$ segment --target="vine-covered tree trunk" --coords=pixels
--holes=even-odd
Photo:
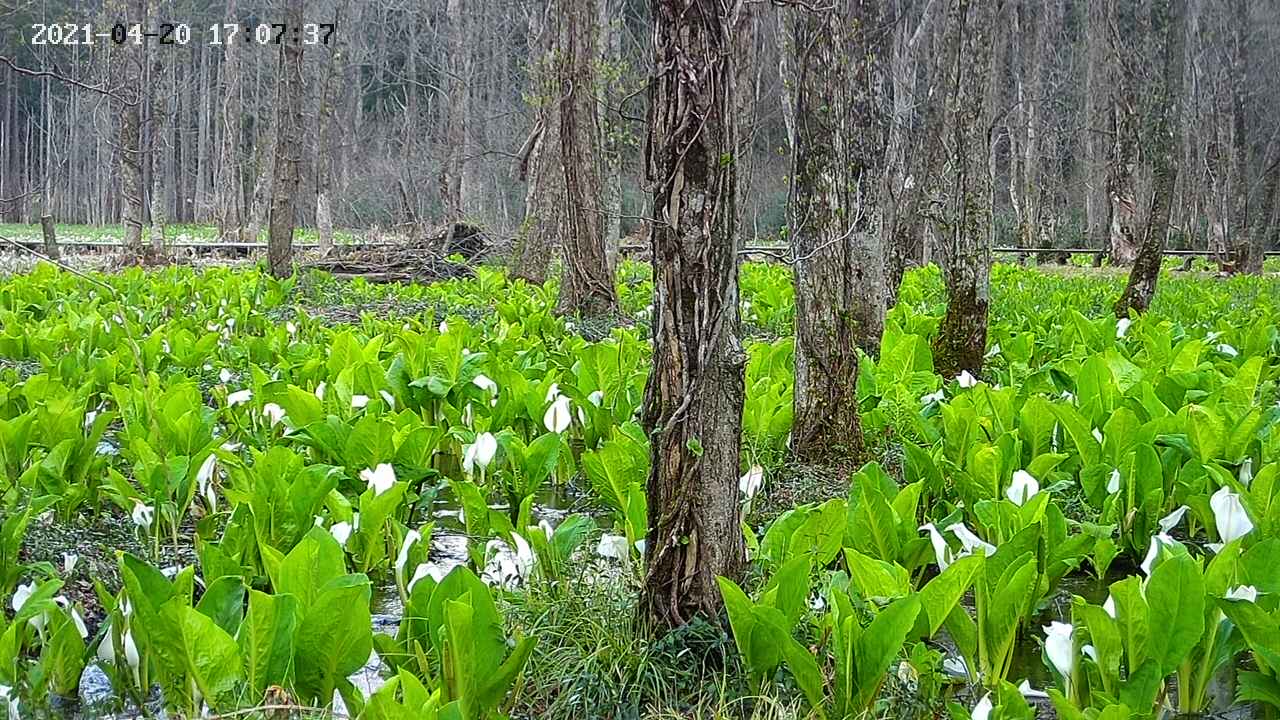
[[[1155,292],[1169,228],[1170,215],[1179,166],[1177,155],[1181,140],[1181,106],[1183,93],[1185,33],[1185,0],[1153,0],[1151,7],[1152,32],[1158,35],[1163,31],[1163,73],[1151,84],[1153,93],[1147,106],[1145,147],[1149,149],[1153,174],[1153,194],[1144,236],[1126,286],[1114,307],[1117,317],[1127,317],[1132,309],[1141,312],[1148,308]]]
[[[564,265],[557,311],[568,314],[597,315],[615,314],[618,308],[618,297],[614,281],[614,269],[606,249],[602,206],[595,66],[598,62],[596,0],[562,0],[561,21],[565,24],[564,47],[559,68],[560,86],[560,145],[565,194],[563,239]]]
[[[716,576],[736,576],[746,562],[739,501],[740,442],[746,356],[739,342],[738,241],[735,230],[736,172],[734,125],[732,31],[736,18],[721,0],[651,0],[655,48],[655,74],[650,84],[650,116],[646,175],[653,188],[651,244],[655,291],[653,364],[645,392],[643,422],[651,437],[651,468],[647,486],[649,509],[645,581],[640,604],[643,613],[659,628],[679,626],[697,615],[715,615],[722,606]]]
[[[301,172],[302,141],[304,134],[302,105],[303,85],[303,47],[301,43],[285,41],[281,46],[277,71],[276,118],[276,139],[270,212],[268,227],[268,266],[272,275],[278,278],[287,277],[291,271],[293,234],[296,217],[296,199]],[[286,22],[295,27],[302,25],[302,0],[289,0],[286,13]]]
[[[942,271],[949,301],[934,344],[935,369],[944,376],[952,376],[966,370],[977,375],[983,366],[988,316],[992,237],[991,213],[992,179],[988,162],[988,130],[991,125],[993,94],[988,87],[992,56],[992,34],[998,4],[984,0],[955,0],[948,13],[943,41],[943,60],[947,65],[944,92],[947,119],[943,142],[946,166],[941,210],[933,218],[939,241]]]
[[[857,458],[864,448],[856,394],[859,348],[874,354],[878,349],[887,294],[884,246],[878,230],[876,198],[884,155],[885,130],[877,69],[880,53],[868,35],[883,22],[873,0],[839,0],[829,9],[789,8],[788,66],[793,68],[795,145],[792,150],[791,193],[788,216],[796,294],[794,425],[790,449],[799,457],[811,460]]]

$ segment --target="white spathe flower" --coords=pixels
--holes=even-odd
[[[154,507],[145,504],[135,499],[131,514],[131,518],[135,526],[142,528],[146,531],[149,531],[154,519]]]
[[[1102,607],[1107,614],[1113,619],[1116,619],[1116,609],[1114,597],[1109,593],[1107,598]]]
[[[1011,483],[1006,492],[1006,496],[1016,505],[1021,506],[1026,502],[1039,493],[1040,489],[1038,482],[1035,477],[1025,470],[1017,470],[1013,475]]]
[[[740,479],[739,484],[740,490],[748,500],[754,497],[763,485],[764,479],[764,469],[759,465],[753,465]]]
[[[468,475],[472,474],[477,467],[481,470],[487,469],[495,456],[497,448],[497,442],[495,436],[488,432],[477,435],[475,442],[464,447],[463,469]]]
[[[483,374],[478,374],[472,381],[474,385],[488,392],[491,397],[491,405],[496,405],[496,401],[499,390],[497,383],[487,376]]]
[[[1255,603],[1258,596],[1258,590],[1253,585],[1244,585],[1231,588],[1225,593],[1225,598],[1229,600],[1235,600]]]
[[[367,487],[373,489],[376,497],[391,489],[396,484],[396,477],[394,468],[391,464],[381,463],[376,468],[361,470],[360,477],[367,482]]]
[[[395,399],[392,394],[385,390],[379,390],[379,394],[384,402],[390,409],[394,410],[395,406]]]
[[[399,550],[395,564],[395,569],[397,576],[403,578],[403,574],[409,558],[409,555],[414,544],[422,540],[421,534],[415,530],[409,530],[406,534]]]
[[[87,430],[92,427],[99,413],[97,410],[93,410],[86,412],[83,423],[83,427]]]
[[[1044,647],[1046,654],[1051,663],[1069,686],[1071,676],[1075,666],[1074,635],[1074,627],[1070,624],[1057,621],[1053,621],[1050,625],[1042,627],[1046,635]]]
[[[600,390],[596,390],[589,394],[588,399],[589,402],[598,407],[602,406],[604,398],[604,393]]]
[[[1143,573],[1149,577],[1162,548],[1175,545],[1176,541],[1166,533],[1161,533],[1152,537],[1148,551],[1140,567]]]
[[[1248,488],[1253,478],[1252,461],[1252,457],[1250,456],[1244,459],[1238,471],[1238,480],[1244,487]]]
[[[327,383],[325,381],[321,381],[318,385],[314,391],[316,398],[323,401],[327,387]]]
[[[1096,441],[1100,444],[1104,443],[1104,438],[1101,432],[1098,428],[1092,428],[1091,434]]]
[[[462,424],[471,429],[474,419],[474,415],[471,402],[469,402],[465,405],[461,415]]]
[[[438,330],[439,334],[448,334],[449,328],[446,320],[442,320],[438,326]]]
[[[345,546],[353,531],[353,525],[345,521],[333,524],[329,529],[330,533],[340,546]]]
[[[1158,526],[1161,530],[1162,534],[1166,534],[1179,524],[1189,509],[1188,505],[1182,505],[1158,521]]]
[[[420,563],[416,568],[412,577],[408,582],[406,586],[406,592],[412,593],[414,587],[422,578],[430,577],[437,583],[441,582],[448,573],[448,569],[439,563],[433,562]]]
[[[1132,319],[1125,317],[1127,318],[1121,318],[1117,321],[1116,332],[1116,339],[1123,338],[1126,334],[1132,323]]]
[[[1223,546],[1246,535],[1253,530],[1254,526],[1247,514],[1238,494],[1223,486],[1210,497],[1210,506],[1214,514],[1215,523],[1221,543],[1213,543],[1208,546],[1218,553]]]
[[[966,389],[975,387],[978,383],[978,381],[968,370],[964,370],[955,378],[960,387]]]
[[[36,590],[36,586],[33,581],[32,583],[20,584],[15,590],[11,600],[11,605],[15,613],[19,612]]]
[[[78,611],[65,596],[56,596],[55,601],[65,609],[66,609],[71,619],[82,639],[87,639],[88,635],[88,631],[85,623],[82,617]]]
[[[63,552],[63,571],[64,576],[72,574],[78,563],[79,557],[76,553]]]
[[[537,527],[543,532],[548,541],[552,540],[555,528],[545,518],[539,520]]]
[[[221,383],[226,384],[230,382],[234,379],[235,375],[227,368],[222,368],[219,373],[219,378]]]
[[[558,383],[553,382],[549,387],[546,393],[544,403],[550,403],[560,396]]]
[[[1216,350],[1220,353],[1229,357],[1236,357],[1239,353],[1235,347],[1225,343],[1221,343],[1216,346]]]
[[[493,553],[486,565],[482,577],[487,583],[509,588],[528,578],[531,573],[535,560],[532,550],[525,539],[519,533],[512,533],[511,536],[515,545],[514,551],[505,541],[498,539],[490,540],[486,545],[486,556]]]
[[[940,388],[938,391],[921,396],[920,401],[922,405],[926,406],[937,403],[941,403],[945,398],[944,391]]]
[[[961,541],[963,548],[963,555],[971,554],[976,550],[981,550],[985,556],[989,557],[997,551],[995,546],[982,540],[962,523],[956,523],[945,528],[954,534]]]
[[[1113,469],[1110,473],[1106,487],[1106,492],[1110,495],[1119,492],[1121,476],[1119,469]]]
[[[984,359],[989,359],[994,357],[1000,355],[1001,351],[1001,346],[997,343],[992,346],[984,355]]]
[[[248,389],[244,389],[229,394],[227,397],[227,406],[232,407],[249,402],[253,396],[252,390]]]
[[[203,492],[208,485],[213,476],[216,469],[217,457],[211,452],[202,463],[197,472],[196,479],[198,488]]]
[[[601,538],[597,546],[596,551],[599,556],[606,558],[618,560],[625,560],[628,556],[628,543],[625,536],[605,533]]]
[[[944,674],[959,678],[968,678],[969,672],[966,662],[963,657],[949,657],[944,658],[941,666]]]
[[[289,335],[296,335],[298,329],[296,325],[291,321],[286,321],[286,330]]]
[[[1084,644],[1081,649],[1081,654],[1086,657],[1092,660],[1096,663],[1100,663],[1096,648],[1090,644]]]
[[[936,562],[940,571],[944,570],[951,564],[952,558],[952,554],[947,544],[945,539],[933,523],[929,523],[918,528],[921,531],[927,531],[930,535],[931,544],[934,550]]]
[[[567,430],[571,422],[570,401],[567,396],[558,396],[544,414],[544,424],[549,432],[562,433]]]
[[[1025,698],[1032,699],[1046,699],[1049,697],[1047,693],[1042,691],[1033,689],[1028,680],[1024,679],[1018,686],[1019,693]]]
[[[284,409],[279,405],[275,403],[266,403],[263,407],[262,411],[263,415],[269,422],[272,427],[276,426],[284,420],[286,413]]]
[[[354,394],[351,399],[351,405],[353,409],[361,409],[367,406],[370,398],[366,395],[360,394]]]
[[[6,708],[8,720],[21,720],[22,716],[19,698],[13,695],[11,686],[0,685],[0,704]]]
[[[971,713],[971,720],[988,720],[993,709],[993,705],[991,699],[989,691],[983,695],[983,696],[974,707]]]

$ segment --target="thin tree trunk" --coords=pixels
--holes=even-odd
[[[979,375],[984,361],[988,313],[992,238],[991,211],[992,181],[989,165],[989,132],[993,110],[993,94],[988,87],[992,58],[992,33],[998,5],[987,0],[956,0],[949,11],[943,45],[948,80],[945,90],[948,126],[945,143],[947,192],[941,211],[933,220],[940,241],[941,265],[949,303],[934,343],[934,367],[945,377],[967,371]]]
[[[1137,206],[1134,172],[1137,163],[1139,122],[1135,101],[1138,91],[1135,73],[1141,55],[1133,49],[1139,42],[1136,16],[1138,4],[1125,2],[1122,10],[1118,12],[1116,0],[1107,0],[1107,22],[1113,29],[1109,34],[1111,45],[1111,124],[1112,140],[1106,187],[1109,206],[1109,246],[1111,263],[1118,265],[1128,265],[1134,262],[1139,245]]]
[[[145,60],[145,46],[128,43],[120,48],[126,85],[121,102],[120,121],[120,141],[122,220],[124,231],[123,243],[126,254],[134,258],[140,257],[142,252],[142,232],[144,217],[143,159],[141,142],[142,88],[143,82],[142,71]],[[140,23],[145,23],[145,0],[135,0],[130,5],[130,16]]]
[[[1109,35],[1107,24],[1106,0],[1089,0],[1086,4],[1086,69],[1085,92],[1084,172],[1087,233],[1091,248],[1108,248],[1110,221],[1106,183],[1098,179],[1105,176],[1107,164],[1105,158],[1107,145],[1104,130],[1111,124],[1104,119],[1110,117],[1108,95],[1110,65],[1108,61]]]
[[[560,64],[560,145],[565,186],[564,271],[561,281],[558,312],[567,314],[602,315],[618,312],[618,298],[614,280],[614,271],[606,251],[600,202],[599,146],[595,68],[598,58],[596,40],[597,0],[564,0],[565,6],[560,14],[566,28],[563,36],[565,45]]]
[[[796,292],[794,426],[791,449],[799,457],[809,460],[856,458],[864,451],[857,398],[858,348],[874,354],[878,348],[887,296],[885,254],[874,218],[884,150],[885,126],[876,67],[880,53],[867,34],[880,25],[879,9],[873,0],[840,0],[831,9],[790,8],[789,65],[794,68],[794,119],[796,144],[792,151],[791,193],[788,219]]]
[[[242,203],[242,188],[240,152],[242,139],[240,128],[242,113],[240,102],[240,81],[239,56],[241,51],[234,42],[226,42],[223,46],[224,59],[221,71],[223,101],[220,122],[222,127],[220,172],[218,186],[219,199],[217,213],[220,237],[241,241],[244,222]],[[227,17],[237,18],[237,0],[227,0]]]
[[[1154,95],[1148,106],[1150,115],[1144,124],[1149,134],[1145,145],[1151,148],[1154,183],[1152,201],[1144,236],[1125,289],[1113,308],[1117,317],[1126,317],[1133,311],[1144,312],[1149,306],[1155,292],[1169,228],[1169,220],[1178,171],[1178,153],[1181,139],[1185,36],[1185,0],[1152,0],[1152,33],[1159,35],[1163,29],[1163,74],[1153,82]]]
[[[303,86],[303,47],[300,43],[286,42],[281,45],[277,72],[276,117],[277,137],[274,162],[272,195],[268,233],[268,264],[271,274],[278,278],[286,277],[291,273],[293,235],[296,218],[296,198],[301,174],[303,122],[302,102]],[[302,0],[290,0],[286,9],[286,22],[295,27],[302,24]]]
[[[641,611],[660,629],[683,625],[699,615],[716,617],[722,604],[716,577],[736,577],[746,562],[738,490],[745,354],[739,342],[738,239],[734,228],[736,187],[732,36],[737,14],[719,0],[651,0],[655,48],[655,73],[650,84],[650,114],[646,175],[653,187],[651,245],[655,292],[653,364],[646,389],[642,417],[651,441],[651,468],[647,486],[649,509],[645,581],[640,600]]]
[[[468,19],[461,0],[447,0],[446,10],[448,47],[446,52],[448,68],[446,75],[447,103],[444,142],[444,158],[441,164],[440,176],[441,198],[445,221],[451,230],[445,234],[445,248],[452,239],[452,227],[462,219],[467,207],[467,194],[472,190],[465,185],[467,158],[470,130],[470,83],[472,68],[470,60],[473,51],[468,42]]]
[[[1231,10],[1232,43],[1234,50],[1230,71],[1232,124],[1232,152],[1234,164],[1235,187],[1230,238],[1233,271],[1239,273],[1258,274],[1262,272],[1265,246],[1262,242],[1262,234],[1253,229],[1252,224],[1258,212],[1255,202],[1255,180],[1249,143],[1250,95],[1261,91],[1250,86],[1249,41],[1249,3],[1245,0],[1233,0]],[[1272,171],[1273,178],[1280,171]]]
[[[54,261],[59,260],[61,256],[57,240],[54,221],[51,215],[46,214],[41,216],[40,221],[42,231],[44,254]]]

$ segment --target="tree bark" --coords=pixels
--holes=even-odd
[[[145,190],[143,186],[143,160],[141,140],[143,70],[145,59],[145,45],[129,42],[120,49],[126,81],[121,100],[119,136],[121,171],[122,221],[124,228],[123,244],[125,253],[135,258],[142,255],[142,234],[145,210],[144,205]],[[146,24],[146,0],[134,0],[129,6],[131,21]]]
[[[562,0],[564,6],[560,16],[565,25],[565,45],[560,64],[560,144],[565,192],[564,231],[563,235],[565,264],[557,310],[563,314],[599,315],[614,314],[618,309],[618,298],[604,237],[599,160],[599,131],[597,108],[595,65],[598,60],[596,36],[597,11],[596,0]]]
[[[509,276],[539,285],[545,282],[552,254],[560,234],[560,218],[563,207],[563,174],[559,168],[559,91],[555,69],[561,24],[555,19],[559,3],[549,1],[544,11],[536,7],[530,10],[528,37],[531,56],[529,101],[534,114],[534,124],[519,157],[520,178],[526,181],[525,213],[509,261]]]
[[[43,241],[44,252],[46,256],[55,261],[59,260],[61,256],[59,247],[57,241],[54,221],[52,216],[45,214],[40,219]]]
[[[999,3],[982,0],[954,0],[947,17],[943,43],[943,60],[947,65],[945,95],[947,127],[943,142],[946,161],[944,176],[948,187],[933,223],[939,239],[942,272],[949,302],[933,346],[935,369],[946,378],[964,371],[980,374],[984,360],[988,315],[992,236],[992,178],[988,159],[993,95],[988,86],[992,57],[992,34]]]
[[[794,427],[790,449],[805,460],[857,459],[864,450],[856,392],[859,348],[870,354],[877,353],[887,299],[886,268],[882,236],[878,233],[876,199],[884,156],[886,127],[876,65],[881,54],[868,35],[882,23],[875,0],[840,0],[831,9],[817,10],[795,7],[783,11],[793,14],[788,45],[793,69],[795,146],[792,151],[791,194],[788,220],[796,291]]]
[[[303,89],[303,46],[299,43],[285,41],[281,46],[276,82],[276,139],[273,171],[272,196],[268,226],[268,264],[270,273],[277,278],[287,277],[291,273],[293,235],[296,218],[296,198],[301,174],[303,125],[302,99]],[[302,26],[302,0],[289,0],[286,10],[286,22],[291,26]]]
[[[1106,184],[1109,207],[1109,248],[1111,262],[1116,265],[1130,265],[1135,261],[1139,242],[1136,189],[1134,176],[1138,158],[1139,120],[1135,99],[1139,91],[1135,70],[1141,61],[1141,54],[1135,50],[1139,43],[1136,15],[1139,11],[1136,3],[1124,3],[1123,9],[1118,11],[1116,0],[1106,0],[1106,23],[1114,29],[1109,33],[1112,59],[1110,112],[1112,140]]]
[[[220,170],[218,189],[219,200],[218,210],[219,236],[237,241],[242,240],[243,218],[242,182],[240,175],[242,168],[240,157],[241,127],[239,49],[234,42],[226,42],[223,47],[224,59],[221,73],[223,101],[221,117],[222,134]],[[237,18],[237,0],[227,0],[227,18]]]
[[[442,207],[445,221],[451,229],[462,218],[469,202],[467,197],[471,190],[466,184],[470,131],[471,113],[470,82],[472,71],[471,59],[473,50],[468,41],[468,18],[464,10],[462,0],[448,0],[446,8],[448,46],[446,51],[448,69],[446,75],[447,103],[444,142],[444,158],[441,164],[440,181]],[[445,248],[452,239],[452,232],[444,234]]]
[[[1110,127],[1109,76],[1110,65],[1108,61],[1109,33],[1106,8],[1107,0],[1088,0],[1085,11],[1086,57],[1086,68],[1084,110],[1084,157],[1083,180],[1085,184],[1086,228],[1090,248],[1109,248],[1110,208],[1106,183],[1098,179],[1106,177],[1107,136],[1106,131]]]
[[[1235,183],[1231,230],[1229,241],[1232,260],[1232,270],[1237,273],[1258,274],[1262,272],[1265,246],[1262,235],[1252,227],[1259,212],[1255,200],[1255,180],[1249,140],[1251,94],[1259,91],[1250,86],[1249,41],[1249,3],[1245,0],[1234,0],[1231,5],[1231,18],[1233,54],[1230,71],[1232,126],[1232,149]]]
[[[651,245],[655,292],[653,364],[644,395],[643,422],[651,437],[651,468],[647,486],[649,509],[645,581],[640,600],[641,611],[659,628],[676,627],[700,615],[716,617],[722,604],[716,576],[737,577],[745,562],[738,484],[745,355],[739,341],[738,240],[735,230],[736,175],[732,38],[737,13],[720,0],[651,0],[655,49],[655,72],[650,84],[650,116],[645,175],[653,187]]]
[[[1145,147],[1149,148],[1154,178],[1153,196],[1143,239],[1125,289],[1113,308],[1117,317],[1128,317],[1131,311],[1144,312],[1149,306],[1155,292],[1169,228],[1169,221],[1179,167],[1178,156],[1181,140],[1185,37],[1185,0],[1153,0],[1151,7],[1152,33],[1158,35],[1163,31],[1163,74],[1152,83],[1153,95],[1147,107]]]

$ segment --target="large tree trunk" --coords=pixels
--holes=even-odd
[[[1142,241],[1125,289],[1113,308],[1118,317],[1127,317],[1132,309],[1141,312],[1148,308],[1155,292],[1169,227],[1169,221],[1178,171],[1178,155],[1181,138],[1185,35],[1185,0],[1153,0],[1151,7],[1152,32],[1157,36],[1163,31],[1163,74],[1152,81],[1153,94],[1146,106],[1149,113],[1144,122],[1148,134],[1144,145],[1150,148],[1154,182],[1150,211]]]
[[[534,125],[519,158],[520,178],[527,181],[524,219],[519,229],[510,259],[510,276],[539,285],[546,280],[549,264],[560,233],[560,221],[563,208],[563,175],[559,166],[559,91],[555,69],[556,55],[561,44],[559,40],[560,23],[555,19],[559,3],[549,2],[544,10],[535,7],[530,10],[529,29],[529,47],[533,59],[530,72],[530,101],[534,115]]]
[[[790,449],[799,457],[811,460],[857,458],[864,448],[857,399],[858,349],[874,354],[878,348],[887,296],[884,249],[876,222],[876,198],[884,155],[884,125],[876,65],[881,54],[867,36],[882,23],[875,0],[839,0],[831,9],[792,8],[788,47],[795,76],[791,192],[788,221],[796,289],[794,427]]]
[[[998,4],[987,0],[953,0],[946,22],[943,59],[947,66],[945,94],[947,125],[944,142],[946,159],[944,195],[940,211],[933,218],[939,240],[942,270],[948,298],[947,310],[934,343],[935,369],[945,377],[965,371],[979,374],[984,360],[988,312],[992,238],[992,179],[989,164],[989,133],[994,95],[988,87],[992,58],[992,36]]]
[[[1135,175],[1138,151],[1139,122],[1135,99],[1139,91],[1135,70],[1141,59],[1141,54],[1135,50],[1140,41],[1138,37],[1137,4],[1126,2],[1119,9],[1115,0],[1098,0],[1105,3],[1106,24],[1114,29],[1108,33],[1112,56],[1109,83],[1110,87],[1111,147],[1106,179],[1109,225],[1109,253],[1112,264],[1128,265],[1134,262],[1138,251],[1139,237]]]
[[[655,297],[653,364],[645,392],[643,422],[651,437],[651,468],[648,481],[649,527],[646,549],[647,572],[641,598],[641,610],[660,628],[682,625],[697,615],[715,616],[722,605],[716,576],[736,577],[746,562],[738,490],[745,354],[739,342],[738,241],[735,230],[736,198],[732,36],[736,13],[719,0],[652,0],[656,68],[651,82],[647,177],[653,188],[651,244]]]
[[[278,278],[287,277],[291,271],[293,234],[296,218],[296,198],[301,174],[303,127],[302,99],[303,91],[303,45],[286,41],[281,46],[276,82],[276,138],[270,214],[268,225],[268,263],[271,274]],[[286,22],[291,26],[302,26],[302,0],[290,0],[287,6]]]
[[[565,25],[563,36],[565,44],[560,63],[560,144],[565,192],[564,232],[563,236],[565,264],[557,311],[565,314],[602,315],[618,312],[618,301],[613,269],[605,244],[601,199],[600,168],[595,65],[598,61],[596,0],[562,0],[561,20]]]

